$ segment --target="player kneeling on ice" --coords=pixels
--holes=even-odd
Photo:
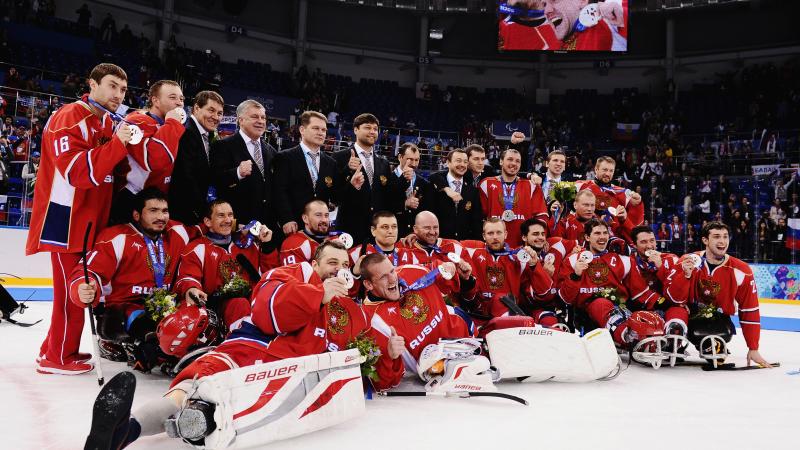
[[[252,312],[214,351],[203,355],[179,373],[165,396],[145,404],[131,414],[130,408],[136,382],[131,375],[120,374],[110,381],[96,399],[92,426],[86,449],[121,449],[139,437],[167,432],[169,436],[206,448],[224,448],[234,443],[239,448],[258,445],[311,431],[349,419],[363,410],[363,395],[357,351],[337,352],[367,328],[366,319],[360,307],[347,297],[346,282],[336,274],[349,266],[347,250],[339,242],[329,241],[320,245],[311,264],[305,262],[270,270],[262,278],[255,289]]]
[[[471,266],[462,259],[458,265],[451,262],[445,263],[430,271],[421,266],[408,265],[395,268],[385,255],[377,253],[366,256],[361,263],[362,279],[368,295],[363,304],[382,354],[376,365],[379,380],[373,382],[377,390],[384,390],[397,386],[407,370],[418,375],[427,383],[426,389],[436,391],[456,390],[461,391],[476,391],[495,390],[488,360],[482,356],[476,355],[480,350],[480,345],[472,338],[472,325],[465,313],[457,308],[446,305],[436,282],[437,277],[459,276],[463,281],[471,278]]]
[[[633,264],[632,257],[609,252],[607,248],[609,240],[609,227],[605,222],[591,218],[584,226],[584,236],[589,250],[574,254],[565,259],[562,268],[563,281],[559,290],[560,296],[588,318],[588,325],[608,328],[615,342],[622,348],[631,352],[633,359],[657,368],[666,357],[663,351],[667,344],[664,334],[664,320],[652,310],[663,298],[649,288],[639,271],[631,270]],[[631,313],[625,303],[635,303],[637,311]]]
[[[668,297],[688,304],[690,311],[685,311],[682,320],[688,323],[688,336],[702,357],[716,366],[724,361],[728,354],[726,343],[730,341],[735,329],[729,317],[738,309],[739,318],[744,338],[748,347],[747,362],[749,367],[751,361],[762,367],[772,367],[759,353],[760,323],[759,303],[755,281],[751,268],[744,262],[726,254],[730,242],[728,226],[720,222],[708,222],[701,231],[701,238],[705,247],[703,251],[687,254],[682,257],[680,263],[682,274],[676,275],[666,291]]]
[[[138,193],[135,199],[131,222],[107,228],[99,234],[93,250],[87,254],[87,263],[89,283],[85,283],[83,267],[79,264],[70,275],[70,299],[76,304],[85,307],[91,304],[97,308],[103,296],[105,310],[98,325],[98,332],[104,341],[102,345],[104,358],[124,361],[129,359],[136,370],[148,371],[163,360],[165,355],[159,352],[155,331],[159,320],[176,305],[169,293],[169,283],[173,276],[180,255],[189,238],[188,232],[183,225],[168,226],[169,212],[167,200],[164,194],[156,188],[147,188]]]

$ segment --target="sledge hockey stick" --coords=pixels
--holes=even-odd
[[[524,316],[528,316],[517,304],[514,298],[510,293],[500,298],[501,303],[506,306],[509,310],[511,315]]]
[[[253,265],[247,258],[245,255],[240,253],[236,255],[235,259],[242,267],[247,273],[254,282],[258,282],[261,277],[259,273]]]
[[[770,363],[770,367],[766,367],[759,365],[741,366],[729,365],[722,365],[715,368],[711,365],[706,365],[702,366],[702,370],[707,371],[728,371],[751,370],[773,368],[780,367],[780,362]]]
[[[529,405],[528,401],[522,398],[508,394],[496,392],[470,392],[466,391],[446,392],[409,391],[387,391],[378,393],[378,395],[390,397],[404,397],[408,396],[415,397],[436,396],[450,398],[490,397],[502,398],[514,401],[523,405]]]
[[[23,314],[28,307],[25,303],[36,293],[36,289],[31,293],[26,300],[19,302],[16,311],[11,313],[7,318],[4,313],[2,319],[7,321],[12,324],[22,327],[30,327],[39,323],[44,319],[40,319],[32,323],[20,322],[15,319],[11,318],[15,312],[20,315]],[[14,299],[10,295],[1,284],[0,286],[0,296],[6,295],[13,300]]]
[[[96,358],[95,367],[99,385],[103,387],[104,381],[101,365],[101,356],[99,346],[99,338],[97,334],[94,313],[94,309],[91,303],[88,305],[90,326],[93,339],[92,341],[94,354]],[[89,222],[86,229],[83,242],[82,255],[82,262],[83,266],[84,280],[87,285],[89,284],[87,250],[89,237],[92,226],[92,222]]]

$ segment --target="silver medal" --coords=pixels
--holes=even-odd
[[[578,259],[580,261],[587,262],[591,262],[594,256],[592,252],[585,250],[579,254]]]
[[[351,289],[354,284],[354,276],[348,268],[341,268],[337,273],[337,277],[344,281],[346,289]]]
[[[137,145],[142,141],[143,137],[143,132],[140,127],[134,124],[128,124],[129,128],[131,132],[131,136],[129,142],[129,144],[133,145]]]
[[[688,257],[693,263],[693,264],[696,268],[700,268],[702,264],[702,258],[698,255],[693,253],[688,255]]]
[[[455,272],[450,264],[442,264],[438,266],[437,265],[437,269],[441,275],[445,280],[449,280],[453,278],[455,276]]]
[[[187,118],[187,114],[186,111],[182,108],[180,107],[175,108],[175,110],[179,115],[180,116],[178,120],[182,123],[186,123],[185,122]]]
[[[587,28],[593,27],[599,23],[602,18],[602,16],[596,3],[591,3],[584,7],[580,12],[578,20],[580,24]]]
[[[448,260],[456,264],[458,264],[461,260],[461,259],[460,255],[454,252],[449,252],[447,255]]]
[[[256,222],[249,230],[250,234],[254,236],[259,236],[260,234],[260,230],[262,225],[260,222],[256,221]]]
[[[504,210],[501,217],[503,221],[508,222],[515,220],[516,216],[513,210],[507,209],[508,210]]]
[[[555,260],[556,259],[554,254],[550,253],[548,253],[544,258],[544,263],[547,264],[554,264]]]
[[[337,238],[337,239],[346,249],[350,249],[352,247],[353,243],[353,237],[349,234],[345,232],[342,232]]]
[[[516,256],[519,261],[525,264],[527,264],[531,259],[531,257],[529,253],[523,249],[521,249],[517,252]]]

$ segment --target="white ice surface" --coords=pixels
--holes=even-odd
[[[800,375],[787,375],[788,371],[800,369],[800,333],[765,331],[761,338],[761,353],[770,360],[782,362],[778,369],[734,372],[704,372],[696,367],[664,368],[657,370],[632,365],[615,380],[582,384],[519,384],[505,381],[499,385],[500,391],[520,396],[531,402],[527,407],[500,399],[379,398],[367,402],[367,413],[356,421],[267,446],[271,449],[507,449],[667,449],[672,450],[695,449],[800,449]],[[2,322],[0,328],[0,449],[81,449],[89,427],[93,399],[99,390],[94,373],[77,376],[37,375],[34,360],[47,326],[51,303],[36,302],[19,320],[47,319],[32,328],[21,328]],[[134,408],[162,394],[169,382],[161,376],[139,374]],[[177,449],[190,447],[163,435],[139,440],[130,449]],[[746,349],[740,333],[732,340],[733,362],[743,366]],[[106,379],[127,368],[123,364],[102,361]],[[85,351],[92,349],[87,323],[81,349]],[[408,380],[402,389],[422,389]]]

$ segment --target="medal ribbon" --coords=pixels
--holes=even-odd
[[[148,236],[143,234],[143,235],[152,265],[154,275],[155,287],[159,288],[163,287],[164,278],[166,269],[164,249],[163,246],[163,240],[160,235],[155,242]]]
[[[506,211],[507,210],[513,210],[514,202],[514,197],[517,185],[517,178],[511,183],[502,182],[503,192],[503,198]]]
[[[432,285],[435,281],[438,276],[440,276],[440,272],[436,269],[432,269],[432,270],[409,285],[401,278],[398,277],[398,281],[400,285],[401,296],[410,291],[415,291],[423,289],[428,287]]]

